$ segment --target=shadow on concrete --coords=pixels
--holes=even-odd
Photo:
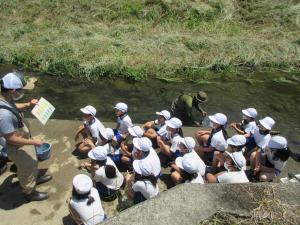
[[[81,153],[76,146],[75,148],[72,152],[72,155],[76,157],[78,160],[82,160],[88,158],[87,153]]]
[[[162,174],[160,178],[159,179],[166,185],[167,189],[169,189],[175,186],[170,176],[170,174]]]
[[[1,185],[0,188],[0,209],[7,210],[11,210],[19,207],[22,205],[27,203],[26,199],[25,199],[18,181],[14,182],[13,183],[13,178],[17,175],[13,174],[10,174],[4,181]]]
[[[62,219],[62,221],[63,225],[76,225],[76,224],[73,220],[70,215],[66,215],[68,216],[64,216]]]

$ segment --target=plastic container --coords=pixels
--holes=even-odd
[[[48,160],[46,159],[50,158],[52,145],[48,143],[43,143],[42,145],[36,148],[36,152],[38,160],[41,161]]]

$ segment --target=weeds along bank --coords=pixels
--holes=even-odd
[[[122,77],[140,80],[150,76],[168,80],[181,79],[198,80],[211,78],[209,71],[230,72],[243,68],[266,70],[300,71],[300,3],[296,0],[193,0],[110,0],[96,1],[90,0],[40,1],[0,0],[0,63],[11,64],[18,64],[44,72],[94,80],[100,77]]]

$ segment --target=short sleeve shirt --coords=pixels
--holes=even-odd
[[[163,139],[166,140],[168,135],[168,133],[166,129],[166,125],[162,125],[164,126],[160,127],[158,131],[157,130],[157,134]]]
[[[175,153],[176,151],[177,149],[178,151],[178,144],[180,143],[181,139],[180,135],[178,134],[176,134],[173,138],[172,136],[170,143],[171,141],[171,149],[170,147],[171,152]]]
[[[248,183],[249,181],[244,171],[233,171],[231,172],[225,172],[218,176],[217,177],[217,181],[220,183]]]
[[[287,161],[283,161],[279,159],[278,160],[274,160],[273,157],[274,156],[270,149],[269,150],[268,148],[266,152],[268,161],[274,165],[274,169],[278,171],[275,173],[279,174],[285,166]]]
[[[118,130],[120,134],[126,134],[124,133],[128,132],[128,128],[133,126],[132,121],[129,115],[126,115],[122,118],[118,117],[117,122],[119,125],[119,126]]]
[[[218,131],[217,133],[213,134],[211,141],[210,146],[218,150],[223,152],[224,151],[227,149],[228,145],[223,134],[222,130]]]
[[[1,136],[12,133],[17,130],[18,126],[18,121],[16,116],[11,112],[6,109],[0,109],[0,136]],[[6,102],[0,100],[0,105],[3,105],[11,108],[15,108],[16,111],[15,105],[12,105]]]
[[[255,130],[256,126],[257,126],[255,121],[252,121],[248,123],[249,124],[244,125],[244,131],[248,134],[249,134],[253,131]]]
[[[261,135],[259,132],[259,128],[257,126],[253,132],[252,131],[255,142],[257,145],[263,152],[264,153],[267,146],[271,138],[271,135],[269,134],[265,135]]]
[[[103,124],[96,118],[94,118],[94,120],[91,124],[87,122],[88,123],[85,123],[86,128],[87,128],[89,133],[90,133],[92,138],[94,138],[98,140],[99,138],[99,131],[100,129],[104,129],[105,128]]]
[[[147,199],[152,198],[158,195],[159,191],[158,185],[154,186],[151,182],[147,180],[142,180],[144,181],[137,181],[133,184],[132,188],[134,192],[141,192],[142,195]]]

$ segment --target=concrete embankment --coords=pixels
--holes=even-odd
[[[7,172],[0,176],[0,211],[1,225],[38,225],[45,224],[49,225],[68,224],[73,224],[68,215],[66,200],[70,197],[72,185],[72,179],[74,175],[83,172],[78,170],[79,165],[82,160],[73,154],[75,142],[74,141],[74,133],[81,121],[51,120],[44,127],[36,120],[30,120],[32,135],[37,136],[52,144],[52,154],[49,160],[40,163],[39,168],[53,175],[53,180],[47,183],[40,185],[37,189],[41,191],[48,191],[50,194],[50,199],[42,202],[26,202],[17,183],[17,179],[13,173]],[[245,186],[241,185],[207,185],[203,186],[193,185],[182,185],[171,189],[160,194],[160,197],[126,210],[115,217],[118,213],[117,209],[118,205],[117,201],[110,203],[102,203],[105,211],[111,219],[106,223],[115,224],[174,224],[195,224],[201,220],[213,214],[217,209],[221,208],[233,211],[237,209],[241,212],[248,213],[247,209],[255,207],[256,196],[264,190],[265,186],[258,184],[250,184]],[[287,186],[283,185],[275,186],[276,196],[289,204],[299,203],[299,186],[291,185]],[[184,128],[185,135],[189,136],[194,134],[196,128]],[[103,123],[109,127],[114,127],[115,123]]]

